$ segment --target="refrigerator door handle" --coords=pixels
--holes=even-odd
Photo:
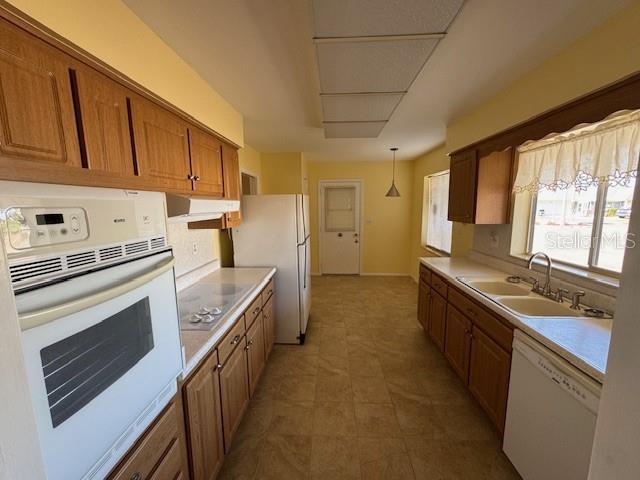
[[[305,241],[304,248],[305,249],[304,254],[304,270],[303,277],[304,275],[303,286],[304,290],[306,290],[307,286],[307,243],[309,243]]]

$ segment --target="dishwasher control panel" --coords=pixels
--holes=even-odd
[[[542,372],[552,381],[577,400],[592,412],[597,413],[599,405],[599,396],[586,386],[584,382],[578,381],[570,374],[566,372],[574,367],[568,365],[564,368],[559,368],[549,357],[556,355],[549,351],[549,356],[544,355],[525,344],[518,342],[516,348],[523,354]],[[566,361],[560,359],[558,363],[566,363]]]

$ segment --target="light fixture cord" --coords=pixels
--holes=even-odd
[[[396,152],[394,149],[393,153],[393,157],[392,174],[392,184],[395,184],[395,166]]]

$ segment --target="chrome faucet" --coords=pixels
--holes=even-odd
[[[530,258],[528,262],[528,269],[531,271],[534,260],[538,257],[543,257],[547,262],[545,283],[541,293],[545,296],[551,296],[551,292],[550,281],[552,266],[552,262],[550,258],[546,253],[542,252],[535,252]]]

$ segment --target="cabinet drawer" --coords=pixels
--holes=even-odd
[[[448,285],[441,277],[434,273],[431,273],[431,285],[434,290],[439,293],[442,297],[446,299],[448,294]]]
[[[512,348],[513,330],[503,324],[500,320],[470,299],[463,294],[454,289],[450,289],[449,296],[449,302],[461,311],[465,315],[476,325],[503,348],[510,352]]]
[[[220,363],[224,364],[229,356],[240,342],[245,332],[245,320],[243,315],[236,323],[232,329],[226,335],[218,346],[218,354]]]
[[[262,305],[266,304],[267,300],[273,295],[274,289],[274,279],[272,278],[262,291]]]
[[[420,267],[420,280],[424,282],[429,285],[431,284],[431,271],[425,266],[421,264]]]
[[[262,300],[262,295],[258,295],[245,312],[245,317],[246,327],[247,331],[253,324],[255,320],[259,314],[262,308],[263,301]]]
[[[175,479],[184,474],[182,458],[179,442],[174,441],[171,447],[158,466],[152,475],[149,480],[156,480]]]
[[[172,402],[151,428],[144,435],[141,442],[135,446],[130,455],[120,467],[115,470],[110,478],[114,480],[129,480],[133,478],[148,479],[153,472],[154,468],[160,461],[164,462],[163,455],[172,444],[177,449],[178,462],[182,464],[181,441],[179,422],[179,412],[175,402]]]

